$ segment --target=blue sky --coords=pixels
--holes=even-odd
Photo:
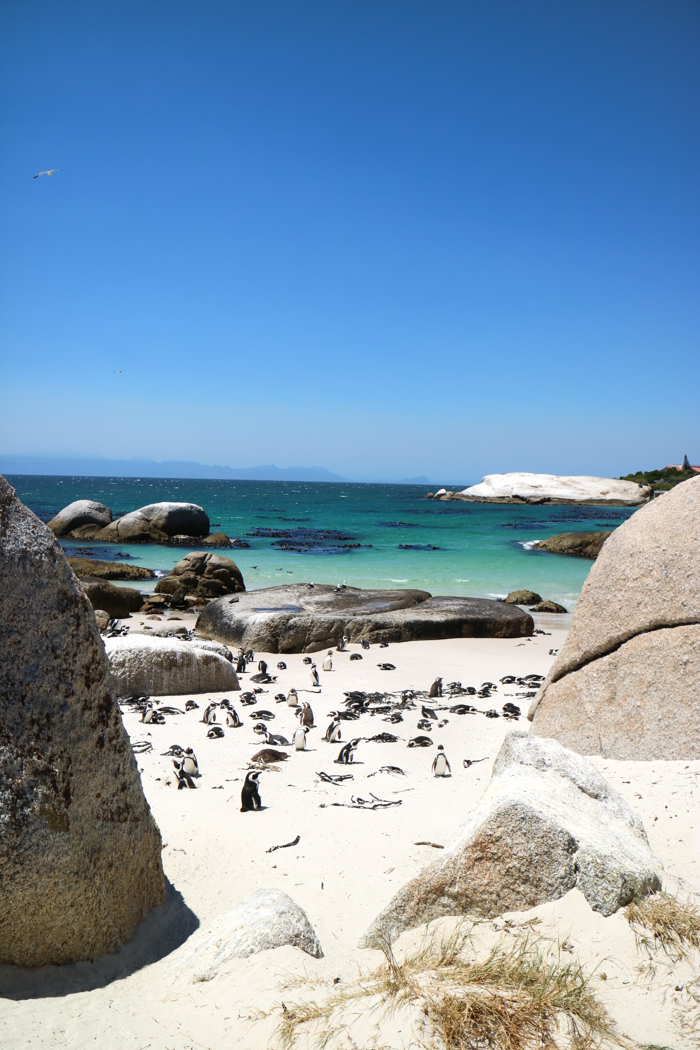
[[[700,456],[698,428],[698,143],[700,8],[695,1],[323,0],[48,2],[17,0],[2,4],[2,327],[0,451],[196,460],[233,466],[318,464],[354,480],[389,479],[422,474],[467,482],[496,471],[615,474]],[[31,176],[49,166],[63,169],[52,178]]]

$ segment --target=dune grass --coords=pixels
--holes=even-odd
[[[682,902],[676,897],[662,892],[658,892],[649,896],[636,898],[626,908],[625,915],[635,935],[638,947],[645,948],[650,955],[656,947],[661,947],[671,960],[678,961],[689,958],[693,950],[700,950],[700,909],[689,901]]]
[[[291,1050],[305,1025],[310,1025],[317,1047],[325,1047],[333,1036],[348,1028],[342,1011],[367,999],[367,1010],[379,1010],[378,1021],[404,1006],[422,1012],[425,1022],[424,1046],[441,1046],[449,1050],[548,1050],[560,1046],[565,1032],[574,1050],[593,1050],[605,1046],[622,1045],[602,1004],[593,993],[589,976],[576,963],[544,950],[542,942],[528,934],[493,947],[482,959],[475,958],[470,929],[460,924],[453,933],[440,939],[426,936],[422,944],[399,963],[389,942],[383,944],[384,962],[345,989],[331,988],[323,1001],[283,1004],[276,1034],[280,1047]]]

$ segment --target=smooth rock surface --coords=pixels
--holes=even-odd
[[[212,598],[245,591],[245,584],[239,568],[231,558],[206,551],[190,552],[175,565],[169,574],[156,585],[155,592],[179,597],[190,596]]]
[[[117,695],[130,695],[141,693],[153,696],[240,690],[240,685],[230,657],[206,644],[172,638],[162,638],[143,635],[133,635],[105,639],[104,643]]]
[[[401,889],[364,934],[359,947],[377,947],[382,938],[393,939],[402,932],[446,915],[469,914],[489,918],[513,910],[524,910],[562,896],[576,885],[593,909],[607,916],[628,903],[636,892],[645,893],[660,888],[661,862],[652,854],[642,824],[622,798],[603,779],[591,762],[554,742],[516,731],[508,734],[497,757],[488,788],[439,858]]]
[[[513,591],[509,593],[504,600],[506,604],[512,604],[525,605],[529,606],[541,602],[542,600],[541,596],[535,592],[526,589]]]
[[[167,542],[168,538],[184,534],[189,537],[207,536],[209,532],[209,519],[203,508],[191,503],[162,502],[143,507],[124,515],[91,537],[102,542],[119,542],[142,541]]]
[[[192,970],[192,982],[204,982],[213,979],[222,965],[234,958],[245,958],[260,952],[287,945],[299,948],[314,958],[323,958],[323,950],[304,910],[281,890],[264,888],[256,891],[242,901],[234,908],[215,919],[206,929],[196,932],[176,954],[171,965],[171,970],[180,973],[184,970]]]
[[[86,577],[80,580],[80,585],[87,596],[93,608],[106,611],[113,618],[123,618],[140,609],[144,601],[143,596],[135,588],[117,587],[108,580]]]
[[[333,645],[344,635],[351,641],[389,642],[456,637],[520,637],[532,635],[534,628],[532,618],[518,607],[484,599],[430,596],[428,592],[413,590],[364,590],[349,587],[341,591],[331,586],[298,584],[268,588],[212,601],[197,618],[197,631],[207,637],[230,644],[267,652],[314,652]]]
[[[532,732],[542,737],[552,737],[581,754],[590,755],[599,754],[611,759],[647,761],[668,760],[691,760],[700,756],[700,625],[654,630],[632,638],[609,655],[600,658],[565,676],[549,686],[536,710]]]
[[[546,503],[579,503],[629,505],[642,504],[647,497],[647,493],[634,482],[588,476],[561,476],[523,472],[487,475],[480,483],[462,490],[457,496],[483,501],[508,501]]]
[[[595,532],[575,532],[559,534],[533,544],[531,549],[546,551],[552,553],[585,558],[594,560],[598,557],[605,542],[612,534],[612,530]]]
[[[553,613],[564,614],[568,612],[566,608],[559,604],[550,600],[543,600],[530,609],[531,612],[546,613]]]
[[[87,577],[97,578],[107,580],[114,580],[135,581],[145,579],[152,579],[156,576],[155,572],[145,567],[119,562],[108,561],[89,558],[74,558],[68,557],[67,561],[76,576],[80,579]]]
[[[88,500],[77,500],[65,507],[49,522],[48,526],[56,536],[65,536],[80,527],[90,525],[102,528],[108,525],[112,520],[112,513],[110,508],[101,503]]]
[[[165,901],[160,834],[144,797],[136,763],[116,704],[107,660],[91,607],[51,531],[17,499],[13,489],[0,477],[0,650],[2,654],[0,701],[0,962],[29,967],[60,965],[113,952],[130,940],[139,921],[155,906]]]

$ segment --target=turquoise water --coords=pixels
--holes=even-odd
[[[214,530],[247,540],[251,548],[219,552],[236,561],[250,590],[288,582],[346,583],[361,587],[421,588],[433,593],[498,598],[517,588],[529,588],[570,608],[575,602],[592,562],[528,550],[523,544],[565,531],[594,531],[618,525],[633,513],[632,509],[564,506],[534,507],[426,501],[424,486],[365,484],[22,476],[8,476],[21,499],[45,522],[72,500],[87,498],[108,504],[116,516],[149,503],[171,500],[197,503],[206,509]],[[118,553],[130,554],[129,562],[168,572],[188,550],[151,545],[104,545],[62,540],[68,553],[88,548],[100,557],[114,558]],[[336,530],[343,538],[323,538],[316,554],[276,548],[274,538],[248,535],[259,530]],[[399,545],[440,549],[406,549]]]

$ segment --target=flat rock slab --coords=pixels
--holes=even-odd
[[[450,597],[432,597],[428,592],[415,590],[337,589],[331,586],[298,584],[263,589],[212,601],[198,617],[197,631],[207,637],[229,644],[271,653],[315,652],[335,644],[344,634],[349,641],[389,642],[460,637],[519,637],[532,635],[534,628],[533,618],[515,606],[485,599]]]
[[[4,478],[0,478],[0,646],[2,657],[0,691],[0,962],[29,967],[60,965],[114,952],[131,938],[137,925],[153,906],[165,902],[165,884],[161,861],[161,837],[146,801],[130,743],[123,726],[104,649],[92,609],[51,530],[24,506]]]
[[[218,917],[206,929],[196,932],[177,953],[171,965],[171,971],[179,972],[192,969],[192,982],[204,982],[213,979],[222,965],[234,958],[245,958],[263,951],[287,945],[298,948],[315,958],[323,958],[323,950],[304,910],[283,891],[263,888],[256,891],[231,910]]]
[[[559,534],[533,544],[531,549],[552,553],[595,560],[599,555],[604,543],[612,534],[612,530],[602,530],[597,532],[574,532]]]
[[[577,885],[593,909],[607,916],[628,903],[636,892],[646,893],[660,888],[661,864],[651,852],[642,824],[624,800],[602,778],[592,763],[551,740],[540,739],[523,732],[508,733],[495,762],[491,781],[484,794],[445,849],[443,855],[402,888],[364,934],[359,947],[375,947],[407,930],[447,915],[468,914],[491,918],[506,911],[523,910],[559,898]]]
[[[67,561],[76,576],[80,579],[87,577],[109,580],[134,581],[145,579],[153,579],[156,575],[154,571],[142,566],[131,565],[123,562],[108,561],[89,558],[68,557]]]
[[[157,638],[141,635],[105,638],[105,647],[117,695],[144,694],[154,696],[240,690],[240,685],[229,655],[225,655],[219,647],[206,642],[200,643],[169,638]]]
[[[592,476],[561,476],[523,472],[488,475],[478,484],[452,494],[453,498],[487,502],[515,502],[539,504],[641,505],[649,496],[649,491],[632,482]]]

